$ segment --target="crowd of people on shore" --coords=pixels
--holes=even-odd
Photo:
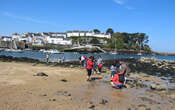
[[[126,76],[129,72],[130,70],[127,65],[123,61],[115,60],[111,66],[110,67],[110,71],[111,71],[110,75],[111,85],[115,88],[121,88],[125,87],[124,85],[126,81]],[[80,63],[82,68],[86,68],[87,72],[87,81],[91,81],[92,80],[91,77],[92,73],[95,74],[101,74],[104,63],[102,57],[100,56],[98,56],[96,60],[94,57],[94,56],[87,57],[85,56],[80,56],[79,59]],[[48,64],[49,60],[49,56],[50,55],[46,54],[46,61]],[[59,64],[60,63],[63,62],[62,59],[58,59]]]
[[[129,72],[130,70],[126,64],[122,61],[117,60],[115,61],[114,61],[110,68],[111,74],[110,72],[110,76],[112,87],[117,88],[121,88],[125,87],[124,85],[126,81],[126,76]],[[104,64],[101,56],[97,56],[99,57],[96,59],[92,56],[91,55],[88,59],[86,56],[82,56],[80,57],[79,58],[79,62],[80,60],[81,67],[85,67],[87,71],[87,81],[91,81],[91,77],[92,73],[97,74],[101,74],[103,65]]]

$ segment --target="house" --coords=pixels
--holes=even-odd
[[[8,42],[9,40],[9,42],[12,41],[12,37],[8,36],[1,36],[1,41],[3,41]]]
[[[32,36],[23,36],[18,40],[21,41],[22,41],[26,43],[32,43]]]
[[[46,39],[47,36],[33,36],[32,39],[32,45],[43,45],[47,42]]]
[[[46,38],[46,42],[50,44],[63,45],[72,45],[72,40],[68,38],[64,38],[63,36],[47,36]]]
[[[56,36],[54,37],[58,36],[61,36],[65,38],[67,37],[66,33],[56,32],[44,32],[43,31],[42,36]]]
[[[74,37],[87,36],[95,37],[100,38],[105,38],[110,39],[111,37],[111,35],[110,34],[100,33],[95,33],[92,31],[67,31],[67,37]]]
[[[79,37],[81,35],[84,35],[83,32],[77,31],[69,31],[65,34],[67,34],[67,37]],[[81,33],[82,34],[80,34],[80,33]]]
[[[12,40],[16,41],[20,41],[21,36],[19,35],[21,34],[15,33],[13,34],[12,35]]]
[[[36,38],[32,39],[32,45],[40,45],[40,46],[44,45],[44,41],[43,38],[39,37],[34,37]]]

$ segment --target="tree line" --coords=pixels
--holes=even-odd
[[[123,32],[124,33],[117,32],[113,32],[115,31],[111,28],[109,28],[106,30],[106,34],[111,34],[111,39],[105,39],[107,40],[107,44],[104,47],[112,49],[121,49],[134,50],[138,50],[136,51],[141,50],[151,52],[151,49],[148,44],[149,40],[149,36],[145,33],[138,33],[140,32],[135,33],[131,33]],[[94,29],[95,32],[101,32],[97,29]]]

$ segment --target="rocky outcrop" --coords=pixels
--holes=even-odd
[[[154,83],[150,85],[150,88],[153,90],[159,90],[157,91],[163,90],[167,90],[169,88],[167,84],[164,84]]]

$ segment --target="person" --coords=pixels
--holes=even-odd
[[[110,68],[111,72],[110,76],[112,77],[110,78],[113,78],[116,72],[116,65],[117,64],[113,63]]]
[[[97,72],[97,63],[96,59],[94,59],[94,63],[93,70],[93,74],[96,74]]]
[[[84,64],[85,58],[86,57],[82,56],[80,58],[80,63],[83,68],[84,66]]]
[[[65,56],[62,57],[62,61],[64,64],[65,60]]]
[[[126,81],[126,74],[127,76],[130,70],[126,63],[122,62],[124,61],[119,61],[120,66],[119,67],[119,72],[116,73],[112,79],[112,82],[111,83],[113,87],[119,89],[117,88],[121,88],[126,87],[124,85]]]
[[[125,83],[127,78],[125,77],[129,75],[130,69],[127,65],[127,64],[122,61],[118,62],[120,63],[120,65],[119,69],[120,75],[119,74],[120,79],[124,81],[124,85]]]
[[[87,63],[87,59],[88,59],[85,55],[84,58],[84,67],[86,67]]]
[[[123,73],[119,72],[120,73],[116,73],[112,79],[111,85],[113,85],[111,86],[117,89],[122,89],[120,88],[124,87],[124,80],[123,82],[121,78],[120,80],[120,75]]]
[[[47,52],[46,57],[46,61],[48,64],[49,60],[49,54]]]
[[[115,63],[116,71],[116,72],[120,72],[121,71],[120,68],[120,64],[119,60],[117,60],[113,63]]]
[[[94,61],[94,57],[92,56],[90,56],[87,61],[87,67],[86,65],[87,73],[87,81],[90,81],[91,79],[91,75],[94,64],[93,59]]]
[[[97,61],[98,73],[101,73],[103,62],[102,58],[100,57],[102,56],[98,56],[98,57]]]
[[[120,65],[119,69],[122,74],[127,75],[129,74],[130,70],[126,63],[125,63],[122,61],[118,62],[120,63]]]
[[[62,59],[61,56],[58,60],[58,63],[62,63]]]

